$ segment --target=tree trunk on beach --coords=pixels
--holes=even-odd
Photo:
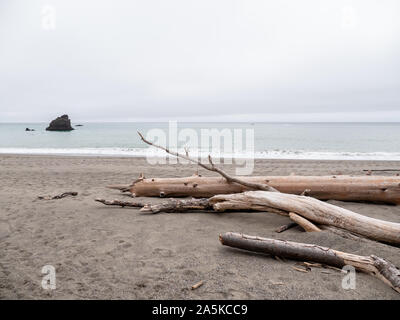
[[[219,236],[220,242],[224,245],[249,251],[263,253],[285,258],[301,261],[310,261],[340,268],[346,265],[352,266],[358,270],[375,276],[390,286],[396,291],[400,293],[400,270],[393,264],[383,259],[373,255],[369,256],[361,256],[335,250],[313,244],[307,244],[281,240],[258,237],[229,232]]]
[[[241,181],[260,184],[267,184],[283,193],[301,194],[307,189],[307,195],[322,200],[361,201],[394,204],[400,204],[400,177],[365,176],[260,176],[258,177],[240,177]],[[192,176],[181,178],[155,178],[141,179],[129,185],[114,185],[108,187],[125,191],[129,190],[134,195],[138,197],[142,196],[155,197],[184,197],[188,196],[197,198],[210,197],[220,194],[226,194],[239,193],[253,189],[235,182],[228,182],[224,177],[208,177]]]

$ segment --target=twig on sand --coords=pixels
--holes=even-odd
[[[305,269],[296,267],[293,266],[292,268],[297,271],[304,272],[304,273],[308,273],[309,271]]]
[[[65,192],[63,193],[58,195],[52,196],[38,196],[37,198],[41,200],[48,200],[61,199],[68,196],[77,196],[78,194],[78,192]]]
[[[140,202],[125,201],[119,200],[109,200],[98,198],[96,198],[95,201],[102,203],[106,205],[111,205],[125,207],[137,207],[141,208],[145,206],[145,204]]]
[[[204,284],[204,281],[201,281],[195,284],[191,287],[191,290],[194,290],[200,287]]]

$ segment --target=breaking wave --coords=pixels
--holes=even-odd
[[[385,160],[400,161],[400,152],[349,152],[327,151],[314,151],[292,150],[273,150],[269,151],[242,152],[228,153],[224,153],[211,152],[211,156],[215,158],[239,158],[270,159],[301,159],[324,160]],[[165,157],[165,152],[152,148],[0,148],[0,154],[14,154],[47,155],[93,156],[107,156],[130,157]],[[199,156],[203,157],[207,157],[209,152],[201,151],[198,153],[194,152],[189,155],[195,157]],[[179,151],[184,153],[184,149]]]

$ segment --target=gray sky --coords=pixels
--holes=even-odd
[[[0,0],[0,121],[47,121],[67,112],[74,121],[163,120],[296,121],[400,121],[400,0],[330,0],[277,1],[255,0],[149,0],[143,1],[126,0],[67,0]]]

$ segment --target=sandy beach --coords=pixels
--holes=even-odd
[[[129,183],[143,172],[148,177],[181,177],[193,174],[197,167],[186,165],[151,166],[141,158],[5,155],[0,155],[0,299],[399,299],[400,295],[379,280],[369,275],[357,273],[355,290],[344,290],[341,285],[344,274],[333,269],[313,268],[308,274],[293,269],[294,261],[279,261],[269,256],[255,254],[223,247],[218,240],[218,234],[227,231],[242,232],[248,234],[317,244],[361,255],[376,254],[400,266],[399,248],[367,240],[349,240],[327,232],[306,233],[297,227],[280,234],[273,232],[276,228],[288,222],[288,218],[274,214],[261,212],[197,213],[142,215],[137,209],[108,207],[94,201],[96,197],[111,199],[130,199],[115,190],[105,189],[106,184]],[[287,175],[294,173],[301,175],[350,174],[364,175],[363,169],[400,168],[400,162],[357,161],[256,160],[254,175]],[[329,201],[335,204],[369,216],[400,223],[400,206]],[[53,265],[56,269],[57,289],[44,291],[41,286],[43,265]],[[78,191],[78,196],[55,200],[38,200],[37,196],[58,194],[67,191]],[[205,285],[191,291],[191,285],[203,280]],[[157,202],[161,199],[148,198],[148,202]],[[201,171],[205,176],[211,173]]]

